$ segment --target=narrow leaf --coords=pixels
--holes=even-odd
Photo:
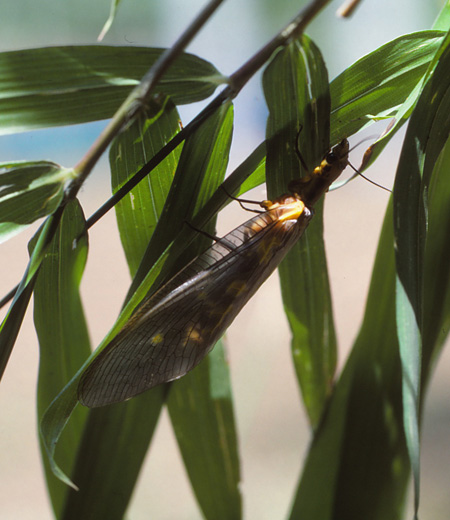
[[[135,274],[155,228],[162,210],[173,179],[180,152],[177,148],[125,197],[115,207],[120,236],[132,277]],[[121,133],[114,141],[111,147],[110,156],[112,187],[114,193],[145,164],[162,147],[170,140],[179,129],[179,115],[173,103],[166,98],[152,101],[145,114],[141,114],[126,131]]]
[[[63,210],[61,206],[56,212],[49,217],[37,233],[39,237],[30,259],[29,263],[6,316],[3,321],[0,328],[0,379],[2,377],[20,329],[34,286],[38,272],[44,257],[46,250],[52,239],[59,223]]]
[[[137,290],[122,311],[119,317],[111,330],[99,346],[84,363],[83,365],[53,401],[47,409],[40,424],[42,442],[49,461],[50,467],[55,476],[68,485],[75,488],[76,486],[58,465],[55,459],[55,450],[59,439],[70,417],[78,403],[77,394],[78,383],[82,373],[89,364],[113,338],[120,330],[129,318],[136,307],[143,299],[155,281],[167,257],[166,251],[149,271]],[[126,503],[129,497],[125,497]],[[99,433],[98,428],[95,432]],[[128,403],[124,404],[122,403],[125,407]]]
[[[0,163],[0,242],[22,230],[37,219],[50,214],[56,209],[62,200],[64,186],[72,177],[71,170],[63,168],[54,163],[45,161],[24,162]]]
[[[127,507],[146,452],[158,420],[167,389],[161,387],[129,402],[90,411],[78,453],[72,478],[80,490],[70,490],[62,519],[66,520],[79,518],[94,519],[121,519]],[[148,109],[147,118],[140,116],[123,132],[114,141],[110,152],[113,192],[126,182],[179,128],[179,118],[174,106],[168,99],[153,99]],[[156,218],[159,214],[173,176],[174,159],[173,154],[131,192],[116,208],[118,224],[131,273],[135,272],[152,233]],[[104,479],[105,473],[110,478]],[[111,458],[112,451],[116,455]]]
[[[395,108],[403,103],[425,73],[435,53],[441,45],[444,33],[437,31],[423,31],[399,37],[360,59],[333,80],[330,86],[330,91],[332,103],[331,122],[332,133],[331,140],[332,144],[338,141],[344,136],[349,136],[375,120],[377,116],[395,115]]]
[[[238,486],[240,476],[230,376],[222,341],[219,342],[205,360],[193,371],[176,383],[176,391],[172,389],[168,402],[168,407],[186,469],[205,518],[229,520],[241,518],[241,498]]]
[[[79,493],[71,492],[64,515],[64,519],[77,518],[122,518],[136,480],[147,446],[150,441],[167,389],[164,385],[128,402],[91,411],[80,450],[73,478],[81,489]],[[186,153],[182,171],[184,175],[188,175],[186,168],[191,167],[196,176],[201,168],[200,178],[192,186],[183,182],[177,186],[194,189],[195,193],[207,198],[222,180],[225,169],[230,139],[231,121],[229,107],[224,107],[215,120],[209,122],[198,137],[198,141],[185,145]],[[230,402],[222,404],[216,399],[204,404],[209,406],[209,413],[212,417],[216,415],[233,426]],[[222,467],[229,467],[230,446],[223,447],[215,429],[214,437],[209,433],[208,443],[220,454],[224,448]],[[46,418],[50,419],[57,405],[68,400],[74,388],[69,385],[66,390],[47,412]],[[142,245],[136,240],[128,251],[128,259],[135,253],[136,257],[142,254]],[[193,436],[191,418],[178,427],[181,431],[187,428],[182,436]],[[225,489],[218,489],[217,493],[227,497],[222,499],[220,504],[230,500],[230,481]],[[195,205],[191,198],[180,198],[179,202],[191,211]],[[198,147],[198,143],[203,144],[203,154],[192,155],[189,149]],[[47,431],[48,442],[57,437],[59,425],[51,431]],[[209,477],[201,476],[202,483],[193,481],[194,488],[204,484]],[[236,482],[231,485],[234,495],[239,498]],[[215,182],[208,180],[206,174],[217,177]],[[204,491],[197,489],[197,495],[201,497]],[[234,438],[233,427],[230,431],[230,439]],[[215,144],[208,147],[208,139]],[[177,200],[177,194],[172,194],[173,200]],[[115,455],[113,461],[110,456],[112,451]],[[171,221],[166,221],[176,231]],[[138,298],[134,294],[130,302]],[[201,450],[201,446],[195,446],[195,450]],[[114,496],[114,500],[107,500],[109,496]],[[108,479],[100,478],[107,473]],[[171,239],[161,235],[165,241]],[[118,322],[123,323],[122,314]],[[157,263],[165,261],[165,256]],[[141,286],[136,294],[141,294]],[[112,332],[104,344],[112,337]],[[128,225],[134,225],[132,219]],[[201,451],[196,456],[198,461]],[[131,307],[131,302],[125,309]],[[206,177],[200,181],[202,175]]]
[[[325,520],[363,518],[369,520],[402,519],[405,493],[409,476],[409,462],[402,425],[401,373],[395,322],[395,272],[392,218],[392,204],[386,214],[375,262],[363,324],[343,372],[336,385],[327,410],[315,435],[307,457],[290,516],[292,520],[300,518],[318,518]]]
[[[38,418],[41,418],[45,410],[58,393],[67,383],[90,352],[89,339],[79,292],[79,286],[87,257],[87,237],[85,233],[85,221],[80,207],[77,201],[73,201],[66,206],[54,238],[45,255],[37,280],[34,293],[34,319],[39,341],[40,351],[38,390]],[[64,468],[69,471],[74,461],[86,415],[85,410],[78,409],[58,446],[58,455]],[[68,489],[52,473],[44,456],[47,484],[55,514],[59,519]],[[35,244],[35,239],[30,245],[32,249]]]
[[[300,128],[301,150],[309,169],[319,164],[328,147],[329,133],[329,99],[327,73],[319,51],[311,41],[305,37],[301,44],[295,41],[278,53],[264,74],[264,89],[269,109],[266,175],[269,196],[274,197],[286,192],[289,181],[300,176],[300,162],[294,151]],[[323,238],[322,204],[318,204],[314,219],[300,241],[289,254],[279,268],[284,304],[293,336],[292,343],[293,356],[303,398],[312,427],[316,427],[320,419],[325,402],[329,395],[336,362],[336,342],[332,314],[331,301]]]
[[[450,36],[443,43],[443,50],[433,74],[424,89],[411,118],[401,155],[394,190],[394,227],[396,243],[397,289],[396,301],[397,325],[403,372],[403,400],[405,433],[415,481],[415,510],[417,514],[419,499],[420,450],[419,427],[419,412],[421,388],[421,376],[423,313],[424,254],[427,231],[429,184],[433,167],[450,133],[450,79],[448,75],[450,64]]]
[[[136,47],[90,46],[52,47],[0,53],[0,133],[11,133],[47,127],[82,123],[110,118],[152,65],[163,53],[164,49]],[[156,91],[170,95],[176,104],[189,103],[201,100],[212,94],[217,86],[226,80],[210,63],[186,52],[180,56],[159,83]]]

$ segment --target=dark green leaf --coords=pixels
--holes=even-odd
[[[237,443],[228,369],[220,349],[216,347],[212,355],[186,377],[172,385],[168,404],[173,426],[193,489],[204,514],[207,519],[226,518],[235,519],[240,518],[241,502],[239,490],[239,463],[237,455]],[[157,229],[167,229],[170,237],[179,234],[179,227],[184,220],[191,221],[209,199],[223,180],[228,159],[232,127],[232,112],[229,106],[225,106],[185,143],[170,194]],[[205,248],[204,236],[201,240],[192,243],[179,260],[169,263],[166,273],[177,271]],[[187,395],[198,396],[201,388],[202,397],[188,409],[185,404]],[[202,442],[199,442],[198,426],[202,426]],[[215,472],[215,488],[211,489],[211,480]],[[159,238],[156,231],[150,246]],[[204,417],[206,422],[199,424],[200,417]],[[160,239],[167,240],[161,230]],[[183,233],[187,239],[189,244],[189,233]]]
[[[448,179],[448,173],[450,169],[450,142],[447,141],[445,148],[438,159],[429,185],[428,206],[428,230],[424,261],[423,318],[423,361],[422,380],[425,384],[430,377],[433,364],[450,330],[450,263],[448,259],[450,255],[450,243],[448,239],[450,226],[450,183]]]
[[[266,170],[269,198],[286,192],[289,181],[300,176],[300,163],[295,152],[295,148],[298,131],[302,128],[300,135],[301,150],[305,160],[310,169],[319,164],[328,147],[329,133],[329,112],[330,108],[327,75],[320,53],[311,41],[304,37],[302,49],[299,42],[294,42],[277,54],[264,74],[264,89],[269,111]],[[330,293],[323,239],[322,204],[318,204],[315,217],[300,241],[289,254],[279,268],[284,303],[293,336],[292,348],[295,365],[305,405],[312,425],[316,427],[330,392],[336,361],[336,344],[332,314]]]
[[[126,509],[160,413],[167,389],[160,387],[132,401],[90,411],[72,478],[80,491],[70,491],[63,516],[65,520],[83,518],[90,519],[121,519]],[[150,238],[172,179],[176,155],[172,155],[136,187],[116,208],[118,224],[131,273],[135,273]],[[140,116],[115,140],[110,152],[113,192],[125,183],[179,128],[179,118],[174,106],[168,99],[153,100],[146,117]],[[116,456],[111,458],[112,451]]]
[[[81,489],[79,494],[71,492],[65,512],[64,519],[75,518],[122,518],[136,480],[146,448],[151,438],[164,398],[165,387],[159,387],[127,403],[91,411],[73,477]],[[202,170],[203,180],[199,177],[193,187],[200,196],[207,198],[222,180],[226,165],[230,140],[231,122],[229,107],[224,107],[199,132],[198,139],[203,145],[203,153],[195,155],[191,151],[199,145],[193,141],[185,146],[186,151],[184,167],[181,171],[187,176],[190,166],[194,174],[198,176],[198,169]],[[47,446],[52,457],[51,446],[57,439],[65,419],[70,415],[76,385],[79,377],[79,373],[47,411],[43,424]],[[225,420],[231,429],[228,438],[235,446],[233,417],[229,400],[224,404],[215,398],[204,403],[211,408],[206,412],[212,417],[218,413],[217,421]],[[230,467],[230,446],[222,446],[216,430],[207,429],[209,446],[217,445],[216,451],[223,460],[222,467]],[[103,345],[107,344],[113,335],[123,324],[126,318],[142,296],[142,285],[129,303]],[[237,481],[231,484],[228,480],[227,486],[216,491],[223,497],[220,503],[238,498]],[[193,484],[200,502],[203,506],[205,491],[200,488],[208,477],[195,474]],[[179,204],[183,203],[188,212],[197,206],[191,199],[179,198]],[[188,458],[190,450],[197,450],[196,459],[200,460],[202,446],[184,447]],[[137,257],[143,252],[140,244],[134,252]],[[189,421],[185,420],[177,429],[181,432]],[[189,188],[189,183],[179,182],[178,187]],[[207,180],[208,175],[216,177],[215,181]],[[176,231],[170,219],[166,222]],[[238,466],[233,473],[236,477],[239,473]],[[172,194],[172,200],[177,200],[177,194]],[[177,406],[176,399],[173,405],[176,414]],[[165,261],[163,256],[157,265]],[[131,247],[128,255],[134,253]],[[114,461],[110,459],[114,451]],[[107,500],[111,495],[115,500]],[[230,487],[234,492],[230,496]],[[209,138],[211,145],[206,145]],[[177,390],[172,386],[172,393]],[[190,435],[189,431],[183,435]]]
[[[82,123],[110,118],[152,65],[161,55],[164,49],[136,47],[80,46],[76,47],[53,47],[1,53],[0,58],[0,133],[11,133],[46,127]],[[188,103],[201,100],[212,94],[217,86],[225,81],[224,77],[209,63],[193,55],[183,54],[176,61],[158,84],[156,91],[170,95],[177,104]]]
[[[72,478],[79,490],[70,489],[66,505],[61,520],[122,520],[134,489],[141,466],[158,420],[165,394],[167,390],[163,385],[125,403],[120,403],[102,408],[90,410],[83,437],[77,455],[76,463]]]
[[[142,283],[124,308],[115,324],[94,353],[86,360],[84,364],[73,377],[49,406],[44,415],[41,422],[41,435],[43,443],[49,462],[50,467],[55,476],[70,486],[75,486],[72,482],[56,463],[55,456],[55,449],[59,439],[70,417],[78,403],[77,394],[78,383],[82,373],[89,364],[120,330],[124,325],[131,315],[136,306],[140,303],[154,283],[167,257],[167,252],[165,252],[154,266],[150,269]],[[125,509],[129,496],[123,497],[122,508]],[[152,420],[150,410],[146,409],[150,421]],[[98,428],[94,431],[98,434],[103,433]],[[81,470],[77,475],[82,474]],[[128,403],[122,405],[125,407]]]
[[[196,215],[218,187],[223,179],[228,159],[232,125],[232,114],[231,105],[227,104],[221,108],[210,118],[185,142],[172,185],[156,228],[131,286],[129,294],[133,292],[147,272],[161,254],[178,235],[183,250],[195,236],[200,243],[194,246],[195,250],[185,254],[183,259],[178,259],[178,255],[172,253],[168,265],[164,270],[164,277],[171,276],[181,268],[187,262],[187,258],[191,259],[207,246],[203,236],[192,230],[187,223],[192,223]]]

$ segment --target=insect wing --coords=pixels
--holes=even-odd
[[[251,219],[231,232],[195,259],[137,309],[134,315],[114,339],[94,360],[82,376],[78,389],[79,399],[85,406],[94,407],[122,401],[139,394],[159,384],[179,378],[196,366],[208,353],[247,302],[278,265],[306,228],[312,215],[310,211],[299,201],[293,213],[295,218],[283,218],[289,210],[292,215],[292,208],[280,207],[265,212]]]

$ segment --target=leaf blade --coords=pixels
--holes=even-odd
[[[110,118],[164,50],[139,47],[88,46],[68,46],[33,49],[0,53],[0,134],[13,133],[47,127],[82,123]],[[157,86],[156,92],[171,95],[176,103],[190,103],[208,97],[225,78],[209,63],[193,55],[185,53],[177,60]]]
[[[298,43],[292,44],[277,55],[266,71],[264,77],[264,88],[269,110],[266,174],[269,196],[286,192],[289,181],[298,177],[300,165],[295,153],[295,143],[301,127],[300,139],[305,162],[311,168],[319,163],[328,147],[329,139],[329,100],[327,74],[319,51],[310,40],[303,38],[301,50]],[[330,391],[336,363],[336,341],[332,316],[331,299],[323,240],[322,205],[317,203],[316,215],[303,236],[279,267],[280,278],[285,309],[291,329],[293,357],[304,403],[312,426],[317,426]],[[290,154],[285,152],[287,146]]]

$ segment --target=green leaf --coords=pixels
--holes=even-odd
[[[167,389],[164,385],[130,401],[90,412],[73,477],[80,488],[80,493],[70,492],[63,518],[105,518],[109,520],[122,518],[141,466],[146,448],[151,438]],[[209,198],[209,191],[213,191],[223,178],[229,150],[231,127],[230,106],[225,106],[199,130],[197,140],[185,145],[186,153],[184,167],[180,171],[186,174],[189,166],[197,176],[199,167],[204,169],[202,175],[216,176],[216,180],[198,179],[194,186],[202,197]],[[49,408],[42,423],[43,436],[55,473],[62,476],[53,459],[54,445],[73,408],[76,389],[80,375],[85,367],[112,338],[123,325],[131,311],[148,291],[155,274],[167,258],[163,255],[151,270],[152,278],[147,277],[128,303],[108,337]],[[213,417],[217,414],[217,421],[224,420],[231,425],[228,439],[233,437],[234,425],[230,402],[222,403],[214,396],[204,404],[210,407],[204,412]],[[230,467],[230,445],[222,446],[215,430],[214,435],[209,432],[208,441],[209,445],[217,444],[216,453],[222,453],[222,468]],[[230,481],[227,488],[216,492],[225,497],[220,502],[237,500],[230,494]],[[192,204],[197,205],[190,199],[180,198],[179,202],[192,211]],[[192,154],[199,142],[203,144],[203,154]],[[196,493],[201,504],[205,501],[200,499],[205,492],[197,488]],[[235,496],[239,497],[236,481],[231,487]],[[204,447],[196,445],[198,461]],[[193,481],[194,488],[206,480],[204,476],[200,482]],[[189,188],[189,183],[181,182],[178,186]],[[141,254],[141,247],[137,247],[136,255]],[[214,144],[208,147],[206,137]],[[172,194],[173,200],[177,200],[177,194]],[[176,392],[174,384],[171,390]],[[239,474],[238,468],[233,474]],[[183,430],[183,423],[178,429]],[[175,411],[177,404],[172,405]],[[112,461],[111,452],[115,455]]]
[[[72,477],[79,490],[69,489],[68,497],[61,520],[102,520],[122,520],[136,483],[150,441],[154,432],[167,388],[161,386],[127,402],[90,410],[83,437],[77,453],[76,464]]]
[[[337,143],[344,136],[348,136],[353,134],[370,123],[377,117],[389,115],[393,117],[398,117],[395,109],[404,102],[425,73],[435,53],[441,45],[444,33],[437,31],[423,31],[400,37],[384,45],[357,61],[331,82],[330,91],[332,108],[331,117],[331,144]]]
[[[429,380],[434,363],[448,335],[450,328],[450,263],[448,263],[450,243],[448,239],[448,232],[450,225],[450,184],[448,180],[448,173],[450,169],[450,143],[448,139],[445,147],[436,163],[429,186],[428,199],[428,228],[424,259],[423,320],[423,351],[422,380],[424,384]]]
[[[392,218],[392,204],[386,214],[376,257],[363,324],[341,376],[336,385],[327,410],[315,435],[307,457],[290,516],[292,520],[300,518],[318,518],[325,520],[362,518],[369,520],[402,519],[403,503],[409,475],[409,462],[402,425],[401,372],[395,323],[395,272]]]
[[[152,65],[163,53],[164,49],[136,47],[90,46],[52,47],[0,53],[0,134],[19,132],[40,128],[81,123],[110,118]],[[158,84],[156,92],[169,94],[177,105],[201,100],[212,94],[218,85],[224,83],[225,79],[211,64],[193,55],[184,53],[178,58]]]
[[[238,197],[250,190],[264,183],[265,181],[266,143],[264,142],[258,146],[238,168],[226,179],[225,183],[231,184],[234,178],[239,179],[240,188],[236,195]],[[230,190],[229,193],[234,193],[235,190]]]
[[[38,415],[39,421],[48,406],[61,389],[65,386],[90,352],[89,338],[79,292],[79,287],[87,256],[87,237],[85,233],[85,220],[77,200],[66,205],[62,218],[55,235],[44,257],[35,286],[34,297],[34,321],[39,340],[40,352],[38,391]],[[58,446],[58,456],[67,472],[72,467],[86,416],[86,411],[79,408],[64,434]],[[44,455],[47,484],[55,514],[59,519],[68,489],[52,474]],[[30,242],[30,248],[34,247],[36,240]]]
[[[9,163],[0,163],[0,242],[22,230],[37,219],[50,214],[56,209],[62,200],[64,186],[73,176],[71,170],[63,168],[54,163],[46,161],[39,161],[29,162],[22,161]]]
[[[320,518],[324,520],[338,518],[362,518],[370,520],[398,519],[403,518],[404,501],[410,470],[409,454],[403,430],[402,371],[395,319],[395,287],[396,283],[392,208],[391,204],[386,215],[373,272],[364,321],[346,366],[336,386],[328,408],[310,449],[291,513],[291,518]],[[444,222],[449,222],[448,210],[449,201],[433,182],[445,183],[444,179],[433,177],[428,200],[429,223],[434,235],[428,235],[426,249],[427,281],[435,280],[425,287],[428,320],[424,326],[429,332],[427,336],[433,344],[424,355],[426,362],[422,377],[428,381],[432,355],[442,344],[444,335],[439,327],[450,322],[449,268],[447,264],[448,236]],[[433,127],[437,138],[431,133],[428,144],[436,143],[435,151],[441,149],[443,136],[448,136],[448,107],[442,102],[442,119]],[[441,83],[444,90],[447,81],[438,73],[437,83]],[[410,155],[407,162],[410,171],[416,169]],[[437,235],[439,239],[437,245],[430,242],[431,237]],[[410,353],[411,360],[418,357],[417,350]],[[429,160],[436,155],[429,150]],[[414,409],[409,419],[416,416]],[[407,196],[403,189],[399,195]],[[430,206],[437,199],[439,204]],[[438,281],[435,275],[444,277]],[[428,115],[423,122],[426,126]]]
[[[179,258],[179,254],[170,254],[169,263],[164,269],[163,278],[171,277],[203,249],[207,247],[206,238],[190,228],[186,223],[192,223],[196,215],[210,198],[223,179],[228,159],[232,125],[232,111],[230,103],[222,107],[211,117],[190,137],[185,142],[171,187],[157,226],[152,236],[128,294],[132,294],[150,267],[176,236],[183,249],[188,247],[194,236],[197,242],[192,251],[182,254],[183,258]]]
[[[124,198],[115,206],[118,225],[122,243],[127,259],[131,274],[134,276],[157,223],[169,191],[181,149],[177,148]],[[166,98],[152,101],[149,105],[145,114],[141,114],[126,131],[121,133],[114,141],[110,150],[110,157],[113,194],[142,167],[161,148],[179,131],[179,115],[172,102]]]
[[[90,356],[83,365],[53,401],[45,412],[40,425],[42,442],[49,461],[50,468],[54,475],[69,486],[76,487],[73,483],[61,469],[55,461],[55,449],[61,435],[70,417],[78,403],[77,394],[78,383],[82,373],[89,364],[113,338],[117,334],[127,321],[136,307],[143,299],[155,281],[167,257],[167,250],[148,272],[146,277],[125,306],[115,324],[96,350]],[[126,507],[129,497],[120,495],[123,499],[122,508]],[[94,434],[104,433],[102,429],[95,428]],[[101,485],[105,480],[97,480],[96,484]],[[151,412],[147,408],[146,412],[150,418]],[[127,406],[131,403],[121,403],[122,406]],[[88,423],[86,430],[90,427]],[[117,478],[116,483],[121,480]]]
[[[428,194],[432,171],[440,153],[448,138],[450,131],[450,79],[448,73],[450,65],[450,36],[447,36],[442,46],[443,52],[433,73],[423,90],[410,121],[402,150],[394,188],[394,228],[396,243],[397,289],[396,305],[397,317],[397,325],[403,373],[403,400],[405,433],[414,476],[415,488],[415,510],[417,514],[419,499],[420,451],[419,428],[419,409],[421,398],[421,377],[423,314],[424,260],[429,207],[428,202]]]
[[[34,287],[35,281],[46,251],[55,233],[64,209],[60,206],[56,212],[49,216],[37,233],[39,237],[37,241],[26,270],[17,290],[8,312],[3,321],[0,328],[0,379],[2,377],[17,337]]]
[[[194,370],[176,383],[176,391],[172,390],[169,395],[168,408],[185,466],[205,518],[212,519],[241,519],[241,498],[238,486],[240,475],[238,453],[229,370],[222,341],[219,341],[204,361]]]
[[[277,53],[264,75],[264,90],[269,110],[266,170],[269,197],[277,196],[287,191],[288,182],[300,175],[300,163],[294,151],[299,129],[302,128],[300,135],[301,151],[310,169],[319,164],[328,147],[329,133],[329,112],[330,108],[327,73],[319,51],[311,41],[304,36],[301,47],[297,40]],[[330,393],[336,362],[336,343],[332,313],[331,301],[323,239],[322,204],[318,204],[315,216],[309,227],[279,268],[284,305],[293,336],[292,345],[293,356],[303,398],[312,426],[316,427],[320,419],[324,405]]]
[[[78,453],[72,478],[80,490],[70,490],[63,516],[65,520],[83,518],[89,519],[122,518],[129,501],[161,411],[167,388],[160,387],[128,402],[90,411]],[[122,241],[131,273],[135,272],[147,245],[173,177],[175,159],[178,153],[174,152],[130,193],[115,209]],[[140,116],[113,142],[110,153],[113,192],[125,183],[179,128],[178,115],[173,104],[166,98],[152,101],[145,116]]]
[[[194,492],[206,518],[240,518],[241,502],[239,490],[239,466],[233,408],[231,397],[229,370],[222,353],[216,346],[214,350],[204,362],[187,376],[172,384],[168,404],[173,426]],[[186,141],[168,199],[149,249],[160,246],[156,240],[167,241],[166,232],[171,236],[180,236],[180,227],[185,220],[192,221],[224,179],[228,158],[232,127],[232,112],[229,105],[224,107],[195,133],[192,139]],[[189,229],[185,224],[181,231],[186,244],[190,244],[180,259],[169,262],[165,271],[167,278],[205,249],[205,237],[197,237],[196,241],[191,244]],[[189,396],[199,397],[200,389],[203,396],[187,408],[185,399]],[[202,428],[202,442],[199,442],[198,427]],[[213,473],[216,473],[214,490],[212,484]]]

